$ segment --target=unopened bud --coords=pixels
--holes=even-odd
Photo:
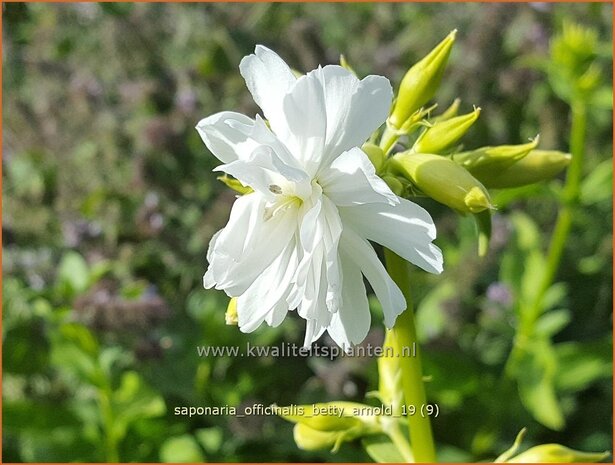
[[[507,461],[509,463],[594,463],[602,460],[609,456],[609,452],[597,453],[589,453],[573,450],[558,444],[545,444],[533,447]]]
[[[390,165],[392,170],[405,177],[414,184],[424,193],[435,200],[448,206],[462,213],[476,213],[493,208],[488,192],[484,186],[466,170],[450,159],[442,156],[430,154],[402,152],[392,157]]]
[[[296,445],[301,449],[308,450],[331,449],[336,445],[341,436],[343,440],[343,432],[335,431],[321,431],[313,429],[302,423],[297,423],[294,427],[293,434]]]
[[[238,325],[237,304],[237,298],[231,298],[227,307],[225,315],[225,323],[228,325]]]
[[[453,102],[444,112],[439,115],[435,116],[432,120],[433,123],[447,120],[456,116],[457,116],[459,108],[461,101],[458,97]]]
[[[475,175],[486,187],[493,188],[507,188],[518,187],[551,179],[559,173],[569,165],[572,158],[570,154],[557,151],[536,150],[532,150],[529,154],[504,170],[475,174]]]
[[[383,150],[379,146],[368,142],[362,145],[362,149],[366,154],[374,166],[377,173],[382,169],[385,159],[385,155]]]
[[[396,128],[401,128],[409,117],[417,110],[433,97],[440,84],[451,50],[455,40],[456,30],[454,30],[425,57],[409,69],[401,82],[399,92],[391,115],[389,119],[390,124]]]
[[[447,120],[437,122],[432,126],[422,133],[414,145],[413,150],[420,153],[440,153],[454,144],[465,134],[478,118],[480,114],[480,108],[476,108],[473,112],[464,115],[453,117]]]
[[[453,160],[468,170],[476,177],[480,179],[485,179],[492,174],[501,172],[526,156],[537,147],[539,140],[538,136],[531,141],[525,144],[494,146],[483,147],[475,150],[459,153],[452,156]]]
[[[398,196],[403,196],[404,190],[404,186],[400,180],[396,176],[390,175],[384,175],[382,178],[384,182],[388,185],[392,192]]]
[[[370,412],[374,410],[366,405],[356,403],[339,401],[337,402],[321,403],[310,405],[298,406],[302,411],[302,415],[279,415],[283,418],[296,424],[294,428],[294,435],[295,441],[300,448],[308,450],[327,448],[337,449],[342,442],[352,440],[362,436],[382,432],[378,416],[366,412]]]

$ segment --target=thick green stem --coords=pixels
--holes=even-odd
[[[413,306],[410,290],[408,263],[390,250],[385,249],[385,255],[388,272],[402,291],[406,300],[407,308],[398,318],[392,330],[392,334],[400,364],[402,379],[402,386],[406,405],[416,407],[415,415],[408,415],[409,438],[413,455],[416,462],[435,462],[436,458],[430,418],[421,414],[421,407],[427,404],[421,364],[420,350],[418,349],[417,338]],[[407,352],[413,347],[417,347],[416,354]]]
[[[399,138],[399,135],[394,131],[390,129],[387,125],[382,136],[380,143],[380,147],[387,156]]]
[[[516,366],[516,361],[519,356],[519,350],[532,335],[535,323],[542,313],[544,296],[553,283],[560,265],[564,249],[571,229],[574,211],[578,202],[582,173],[584,155],[586,128],[587,124],[586,117],[586,108],[584,102],[576,101],[571,104],[572,114],[570,145],[570,149],[572,156],[572,160],[567,172],[567,176],[563,194],[563,204],[560,208],[549,246],[544,273],[541,280],[540,285],[533,300],[526,311],[521,312],[521,319],[515,342],[507,367],[508,374],[513,374]]]

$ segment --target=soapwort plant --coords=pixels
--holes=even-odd
[[[294,438],[300,449],[340,448],[344,442],[360,439],[371,458],[381,462],[435,462],[438,458],[430,420],[440,412],[437,405],[428,402],[429,374],[423,370],[420,346],[415,356],[402,356],[404,349],[419,341],[411,288],[418,268],[438,275],[447,265],[435,243],[436,229],[430,214],[414,201],[429,198],[476,222],[478,256],[488,254],[493,215],[502,204],[529,192],[526,187],[552,179],[567,168],[565,185],[554,194],[559,203],[556,225],[546,254],[536,246],[522,258],[525,275],[519,279],[503,272],[518,297],[516,334],[500,384],[493,387],[496,398],[516,383],[523,405],[537,421],[557,431],[565,424],[553,382],[556,365],[552,340],[555,329],[544,331],[545,319],[553,320],[558,311],[550,311],[562,289],[554,283],[582,191],[587,108],[603,89],[601,71],[595,59],[598,42],[594,33],[569,23],[551,45],[551,60],[542,66],[554,90],[571,108],[570,153],[539,147],[540,136],[510,145],[464,148],[460,141],[482,114],[480,107],[459,115],[459,99],[443,112],[432,102],[442,80],[457,33],[453,31],[405,74],[394,97],[389,80],[381,76],[357,77],[346,60],[297,76],[276,53],[258,44],[254,54],[243,58],[239,69],[263,115],[255,118],[224,111],[204,119],[196,126],[205,144],[222,163],[216,170],[225,173],[220,179],[239,194],[232,209],[228,225],[213,237],[207,257],[209,266],[203,280],[205,287],[224,290],[231,299],[226,319],[248,333],[265,323],[274,327],[283,323],[289,311],[296,311],[306,324],[305,345],[310,346],[326,332],[343,349],[363,342],[370,327],[370,312],[363,277],[367,279],[382,307],[386,329],[384,347],[392,349],[378,359],[379,386],[372,396],[390,409],[370,410],[368,405],[340,401],[301,407],[304,415],[279,414],[294,424]],[[577,452],[556,444],[539,445],[517,454],[526,430],[522,430],[513,446],[494,461],[499,462],[599,461],[607,455]],[[516,217],[516,226],[534,232],[536,228],[523,216]],[[369,240],[384,246],[385,269]],[[343,415],[310,414],[329,410],[349,412]]]

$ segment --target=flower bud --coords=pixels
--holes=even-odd
[[[354,416],[355,409],[360,409],[365,406],[361,404],[350,402],[338,401],[336,402],[320,403],[300,406],[303,414],[293,415],[279,415],[287,420],[296,423],[300,423],[319,431],[339,431],[363,425],[373,425],[377,423],[376,417],[367,415],[359,416]]]
[[[296,445],[301,449],[306,450],[310,450],[329,449],[334,447],[341,438],[343,441],[343,432],[335,431],[321,431],[311,428],[306,425],[298,422],[294,427],[293,434]]]
[[[384,175],[382,178],[384,182],[388,185],[392,192],[398,196],[403,196],[404,190],[404,186],[400,180],[396,177],[391,175]]]
[[[312,450],[332,447],[334,451],[345,441],[349,441],[362,436],[381,432],[379,417],[371,414],[362,414],[356,415],[356,412],[371,411],[371,407],[356,403],[340,401],[299,406],[296,408],[303,410],[301,415],[279,415],[283,418],[296,424],[294,428],[294,439],[299,448]]]
[[[465,134],[478,118],[480,114],[480,108],[476,108],[473,112],[463,115],[450,118],[450,119],[437,122],[432,126],[422,133],[413,146],[414,151],[420,153],[440,153],[454,144]]]
[[[558,444],[545,444],[533,447],[507,461],[509,463],[594,463],[602,460],[609,456],[609,452],[597,453],[589,453],[573,450]]]
[[[390,166],[392,170],[406,177],[424,193],[435,200],[448,206],[462,213],[476,213],[493,208],[488,192],[483,185],[466,170],[448,158],[432,154],[402,152],[391,158]]]
[[[399,92],[393,110],[389,119],[390,124],[396,128],[401,128],[409,117],[417,110],[433,97],[439,85],[453,45],[455,40],[456,30],[454,30],[424,58],[409,69],[401,82]]]
[[[227,307],[225,315],[225,323],[228,325],[238,325],[237,306],[237,298],[231,298]]]
[[[382,168],[384,164],[385,159],[385,155],[383,150],[379,146],[368,142],[362,145],[362,149],[371,161],[375,168],[376,172],[379,172]]]
[[[529,154],[504,170],[487,173],[473,173],[486,186],[492,188],[507,188],[518,187],[550,179],[554,177],[570,164],[571,158],[570,154],[557,151],[536,150],[532,150]]]
[[[520,160],[537,147],[539,140],[538,136],[529,143],[516,145],[506,145],[491,147],[492,146],[484,147],[471,151],[459,153],[452,155],[452,159],[472,173],[476,177],[480,179],[485,179],[495,173],[499,173]]]
[[[444,112],[439,115],[435,116],[432,120],[433,124],[440,121],[444,121],[457,116],[459,108],[461,101],[458,97],[453,102]]]

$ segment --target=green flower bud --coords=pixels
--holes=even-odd
[[[597,453],[589,453],[573,450],[558,444],[543,444],[532,448],[508,460],[507,463],[594,463],[602,460],[609,456],[609,452]]]
[[[476,177],[482,180],[487,178],[493,174],[501,172],[526,156],[537,147],[539,140],[538,136],[533,140],[527,144],[497,146],[493,147],[489,146],[480,148],[472,151],[464,152],[452,155],[452,159],[472,173]]]
[[[309,427],[302,423],[298,423],[294,426],[293,433],[294,439],[296,444],[300,449],[307,450],[329,449],[335,447],[341,437],[343,441],[343,432],[335,431],[320,431]]]
[[[454,144],[465,134],[478,118],[480,114],[480,108],[475,108],[473,112],[464,115],[453,117],[443,121],[437,122],[432,126],[422,133],[413,146],[413,151],[421,153],[440,153]]]
[[[395,128],[401,128],[409,117],[417,110],[433,97],[440,84],[451,50],[455,40],[456,30],[454,30],[424,58],[409,69],[401,82],[399,92],[393,110],[389,119],[390,124]]]
[[[400,180],[396,177],[391,175],[384,175],[382,178],[392,191],[398,196],[402,196],[404,192],[404,186]]]
[[[301,449],[312,450],[332,447],[336,451],[343,441],[349,441],[362,436],[381,432],[379,417],[375,415],[362,412],[370,412],[371,408],[365,405],[357,403],[339,401],[337,402],[321,403],[310,405],[296,406],[297,410],[302,409],[302,415],[279,415],[283,418],[296,424],[294,430],[295,441]]]
[[[493,188],[507,188],[518,187],[550,179],[559,173],[570,164],[572,156],[569,154],[557,151],[536,150],[532,150],[529,154],[504,170],[487,173],[473,173],[486,187]]]
[[[457,97],[450,106],[441,114],[433,118],[432,121],[434,123],[447,120],[453,117],[457,116],[461,100]]]
[[[355,427],[370,426],[374,426],[378,424],[377,417],[370,415],[355,415],[355,412],[360,412],[365,405],[357,403],[340,401],[334,402],[320,403],[309,405],[297,406],[302,410],[302,414],[298,415],[279,415],[291,422],[304,424],[313,429],[321,431],[340,431]]]
[[[362,145],[362,149],[366,154],[374,166],[377,173],[381,171],[385,161],[385,155],[383,150],[379,146],[368,142]]]
[[[227,325],[238,325],[237,306],[237,298],[231,298],[227,307],[225,315],[225,321]]]
[[[466,170],[448,158],[432,154],[401,152],[390,159],[391,170],[406,177],[424,193],[435,200],[448,206],[462,213],[476,213],[493,208],[488,192],[483,185]]]

